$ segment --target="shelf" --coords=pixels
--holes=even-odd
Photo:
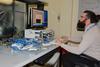
[[[48,3],[37,0],[16,0],[22,2],[29,4],[46,4]]]

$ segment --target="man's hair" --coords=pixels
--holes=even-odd
[[[100,15],[95,16],[97,17],[98,23],[100,20]]]
[[[93,11],[87,10],[86,10],[83,12],[87,14],[87,18],[91,20],[91,23],[97,23],[98,21],[96,15]]]

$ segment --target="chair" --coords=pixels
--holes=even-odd
[[[91,66],[81,63],[77,63],[76,62],[75,67],[89,67]],[[93,65],[93,67],[100,67],[100,62],[98,63],[99,62],[94,62]]]
[[[96,59],[86,55],[83,54],[79,55],[83,58],[88,59],[90,63],[91,61],[93,63],[93,67],[100,67],[100,61],[96,60]],[[91,64],[89,65],[82,63],[75,63],[75,67],[91,67]]]

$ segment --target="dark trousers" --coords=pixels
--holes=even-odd
[[[81,63],[89,66],[90,67],[94,67],[94,62],[92,62],[89,60],[80,56],[81,55],[77,55],[70,53],[65,53],[67,54],[63,54],[62,57],[62,61],[63,67],[75,67],[75,65],[79,63],[80,64]]]

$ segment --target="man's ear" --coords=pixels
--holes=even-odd
[[[91,22],[91,20],[89,19],[87,19],[85,24],[86,24],[87,27]]]
[[[88,22],[90,22],[90,19],[85,20]]]
[[[13,3],[13,0],[0,0],[0,4],[9,5]]]

